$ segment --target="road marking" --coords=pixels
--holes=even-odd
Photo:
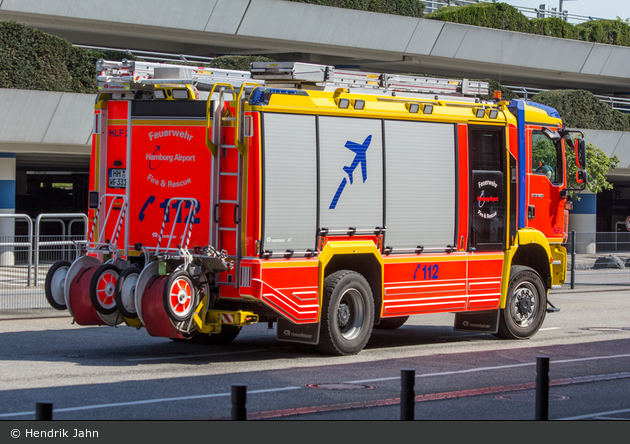
[[[544,331],[557,330],[562,328],[560,327],[549,327],[547,328],[542,328],[538,331]]]
[[[254,413],[248,415],[247,419],[257,420],[316,413],[362,408],[392,406],[400,404],[400,398],[391,398],[389,399],[374,400],[319,406],[314,406]],[[527,390],[533,390],[537,387],[535,382],[465,390],[421,395],[414,396],[415,402],[424,402],[493,394]],[[549,382],[550,387],[604,380],[630,378],[630,372],[617,374],[599,375],[553,380]],[[602,412],[571,418],[563,418],[567,420],[581,419],[628,412],[630,409],[607,412]]]
[[[195,395],[167,398],[161,398],[115,403],[101,404],[55,409],[54,412],[68,412],[116,407],[121,407],[169,402],[226,397],[231,396],[231,392],[214,394]],[[537,365],[535,363],[528,363],[488,367],[483,367],[454,371],[416,375],[416,378],[420,378],[472,373],[486,371],[492,371]],[[630,377],[630,372],[607,375],[593,375],[562,380],[550,381],[550,385],[557,385],[590,382]],[[550,361],[556,364],[610,359],[629,358],[630,354]],[[295,390],[306,388],[303,386],[291,386],[287,387],[255,390],[246,392],[250,394],[272,393]],[[528,389],[536,387],[533,382],[511,386],[498,387],[503,391],[511,391]],[[344,381],[352,384],[384,381],[399,380],[400,376],[395,377],[378,378],[356,381]],[[34,415],[34,411],[20,412],[0,414],[0,418]],[[474,392],[480,395],[479,390],[497,390],[497,386],[484,389],[476,389],[458,392],[445,392],[449,393],[463,393]],[[444,394],[436,394],[432,395],[419,395],[424,396],[444,396]],[[594,415],[612,414],[603,412]],[[492,391],[487,393],[496,393]],[[377,401],[382,402],[387,400]]]
[[[452,375],[473,373],[485,371],[490,371],[514,368],[532,366],[536,366],[536,361],[531,363],[526,363],[500,366],[472,368],[470,369],[436,373],[429,373],[416,375],[416,378],[421,378],[439,376],[447,376]],[[621,358],[629,358],[630,354],[626,354],[622,355],[618,355],[595,357],[574,359],[550,361],[550,364],[569,363],[596,360],[614,359]],[[400,375],[396,377],[380,378],[352,381],[348,381],[348,383],[370,383],[400,379]]]
[[[630,409],[624,409],[622,410],[617,410],[613,411],[601,412],[591,414],[572,417],[562,418],[559,420],[579,420],[592,418],[595,419],[620,420],[628,420],[621,418],[607,418],[603,415],[612,415],[617,414],[626,413],[630,412]]]
[[[199,395],[166,398],[162,398],[143,400],[115,403],[101,404],[54,409],[54,413],[65,412],[70,412],[86,410],[99,409],[117,407],[124,407],[168,402],[215,398],[222,397],[231,397],[231,392],[227,393],[223,393]],[[255,394],[287,391],[301,389],[305,387],[282,387],[284,388],[254,390],[246,392],[249,394]],[[0,418],[34,415],[34,411],[22,412],[0,414]]]

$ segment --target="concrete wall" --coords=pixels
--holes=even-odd
[[[93,114],[95,95],[10,89],[0,89],[0,145],[0,152],[9,150],[13,152],[24,150],[32,152],[32,145],[39,145],[44,152],[47,147],[66,146],[70,149],[82,151],[89,155],[89,148],[93,123]]]

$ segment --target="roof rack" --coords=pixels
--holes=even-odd
[[[315,84],[367,88],[378,90],[390,90],[428,94],[440,94],[466,96],[484,95],[489,93],[489,83],[464,79],[448,79],[395,74],[386,74],[337,69],[333,66],[313,64],[298,62],[253,62],[250,69],[253,80],[263,80],[267,83]]]
[[[161,84],[187,84],[196,85],[200,83],[208,84],[218,82],[229,83],[235,86],[239,86],[244,82],[252,82],[250,71],[244,71],[221,69],[165,63],[123,60],[119,61],[107,61],[100,59],[96,65],[96,69],[99,73],[96,78],[99,91],[120,92],[142,89],[144,85]]]

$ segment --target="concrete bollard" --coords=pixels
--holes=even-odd
[[[548,420],[549,406],[549,357],[537,357],[537,363],[536,370],[537,374],[536,379],[536,394],[535,419],[544,421]]]
[[[411,369],[403,369],[401,372],[401,399],[400,403],[401,409],[401,420],[414,421],[414,416],[415,394],[414,388],[415,382],[415,370]]]
[[[233,384],[231,387],[231,400],[232,404],[231,417],[232,420],[237,420],[242,421],[247,419],[246,404],[247,386],[245,385]]]
[[[50,402],[37,402],[36,405],[35,419],[39,421],[51,421],[53,418],[53,404]]]

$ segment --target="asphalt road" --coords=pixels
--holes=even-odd
[[[567,285],[551,292],[549,299],[561,311],[547,314],[542,330],[528,341],[504,341],[488,335],[452,331],[453,314],[440,314],[415,317],[397,331],[375,331],[366,349],[356,356],[340,357],[321,356],[308,346],[276,342],[275,333],[264,324],[246,327],[230,346],[214,346],[183,343],[149,336],[146,331],[125,327],[84,327],[73,325],[68,313],[51,311],[0,313],[0,420],[11,421],[33,420],[36,402],[53,402],[55,420],[107,421],[134,420],[218,420],[231,418],[231,384],[246,384],[248,420],[400,420],[401,370],[415,371],[415,396],[414,417],[419,420],[521,421],[535,419],[536,357],[544,356],[550,359],[549,419],[590,420],[629,420],[630,412],[630,270],[578,271],[574,291]]]

